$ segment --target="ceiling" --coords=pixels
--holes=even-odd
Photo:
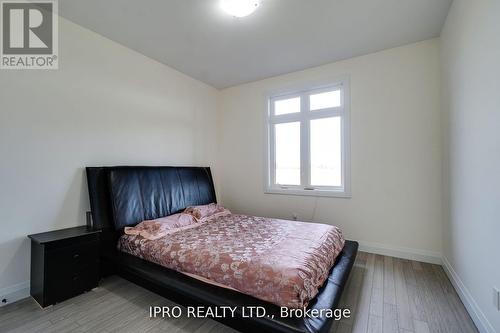
[[[239,19],[230,16],[221,11],[216,0],[60,0],[59,5],[60,15],[76,23],[217,88],[222,88],[308,68],[377,51],[439,36],[452,0],[263,0],[260,8],[250,16]]]

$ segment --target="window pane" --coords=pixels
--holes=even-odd
[[[275,165],[276,163],[275,178],[276,184],[285,185],[300,185],[300,122],[292,122],[290,123],[275,124]]]
[[[276,115],[280,115],[300,112],[300,97],[296,97],[294,98],[279,100],[274,102],[274,114]]]
[[[310,111],[341,106],[341,99],[340,90],[333,91],[327,92],[311,95],[310,96]]]
[[[311,160],[311,185],[316,186],[342,186],[342,171],[341,167],[342,163],[341,140],[341,117],[332,117],[326,118],[311,120],[310,125],[310,134],[311,138],[310,142]]]

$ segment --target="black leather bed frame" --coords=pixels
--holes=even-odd
[[[90,167],[86,169],[94,227],[102,229],[101,250],[102,275],[117,274],[141,286],[184,306],[233,306],[237,308],[235,318],[214,318],[242,332],[294,332],[325,333],[329,331],[334,319],[325,316],[317,318],[281,318],[277,306],[235,291],[210,285],[177,272],[116,250],[117,241],[122,233],[123,227],[136,224],[143,220],[157,218],[180,212],[188,206],[205,204],[216,202],[215,190],[210,169],[201,167]],[[335,309],[338,305],[340,297],[357,254],[358,242],[347,241],[343,250],[338,257],[329,277],[314,300],[310,302],[309,309]],[[239,309],[248,306],[263,306],[266,310],[267,317],[244,317]]]

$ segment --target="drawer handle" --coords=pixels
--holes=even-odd
[[[77,259],[79,256],[79,254],[74,254],[73,257],[75,259]]]

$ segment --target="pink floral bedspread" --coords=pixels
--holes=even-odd
[[[122,235],[117,246],[120,250],[174,270],[202,277],[260,299],[282,306],[297,308],[305,307],[313,299],[328,276],[337,256],[345,245],[343,235],[337,227],[323,224],[299,222],[233,214],[218,218],[190,229],[177,232],[155,240],[148,240],[138,235]]]

